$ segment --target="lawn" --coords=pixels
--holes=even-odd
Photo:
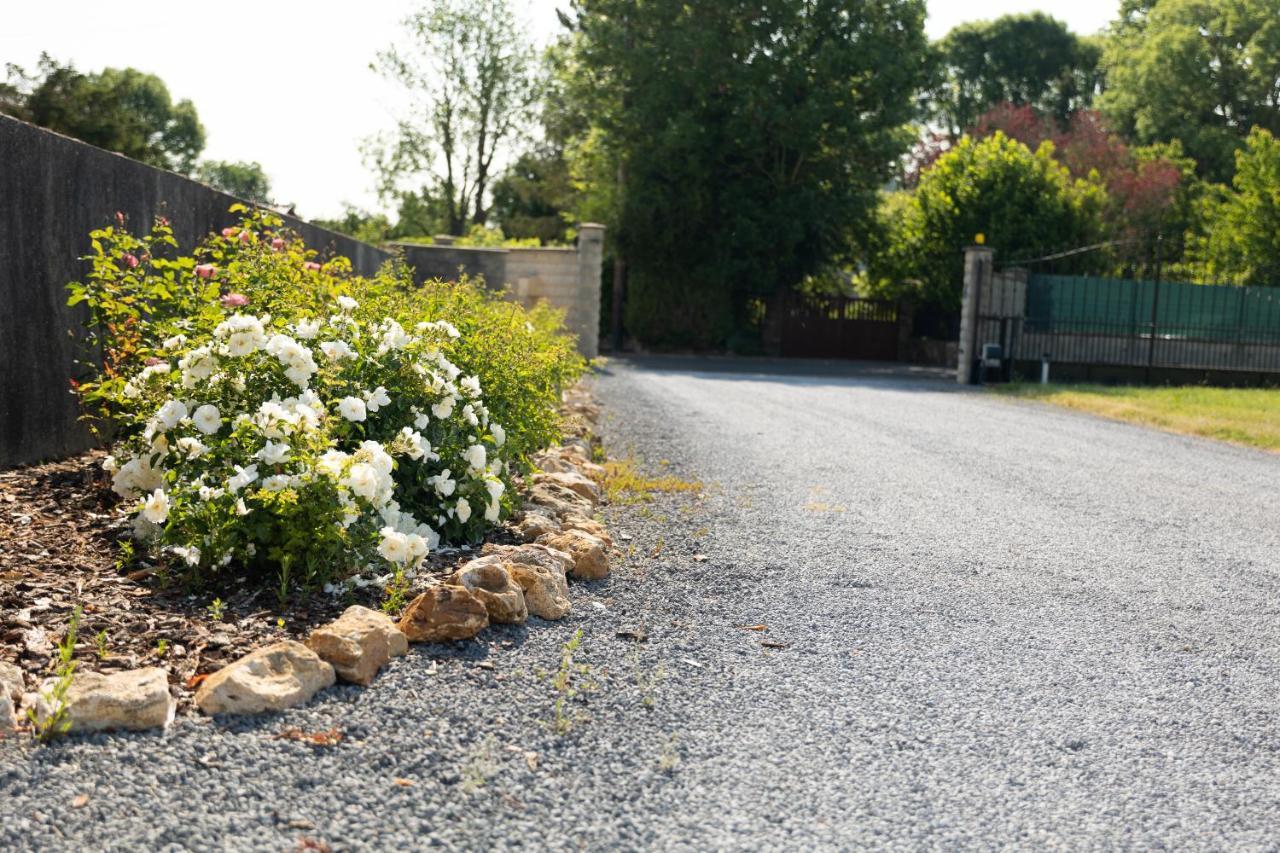
[[[1041,401],[1114,419],[1137,423],[1167,431],[1222,440],[1280,453],[1280,389],[1235,389],[1194,386],[1149,388],[1121,386],[1015,384],[993,387],[994,392],[1007,396]]]

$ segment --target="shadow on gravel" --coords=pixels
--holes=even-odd
[[[789,385],[891,385],[896,388],[931,392],[964,390],[955,384],[953,369],[885,362],[766,358],[752,357],[665,355],[615,356],[609,362],[644,370],[693,375],[713,375],[718,379],[757,381],[772,381]],[[599,370],[604,375],[612,375],[607,365]]]

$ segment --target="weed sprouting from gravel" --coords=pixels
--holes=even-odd
[[[554,710],[553,727],[557,734],[564,735],[572,729],[575,719],[569,712],[568,705],[580,692],[589,692],[596,689],[597,684],[591,677],[590,665],[575,662],[575,655],[580,648],[583,636],[582,628],[578,628],[572,638],[562,646],[560,666],[552,679],[552,686],[557,694]]]
[[[485,786],[488,780],[494,776],[499,769],[496,756],[496,741],[493,735],[489,735],[482,741],[474,746],[468,754],[467,760],[461,770],[461,787],[463,791],[470,794]]]
[[[676,735],[672,735],[666,742],[658,758],[657,763],[660,771],[670,774],[676,769],[680,762],[680,757],[676,747],[679,739]]]

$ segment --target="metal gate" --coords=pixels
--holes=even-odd
[[[1032,361],[1044,354],[1057,363],[1122,366],[1147,371],[1163,368],[1217,371],[1280,372],[1280,293],[1268,288],[1192,284],[1180,282],[1034,274],[1028,280],[1025,317],[1019,336],[1017,357]]]
[[[781,353],[787,357],[854,359],[892,361],[898,359],[899,314],[897,305],[891,301],[851,297],[796,295],[783,302],[783,321],[781,325]]]

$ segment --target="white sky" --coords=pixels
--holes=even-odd
[[[162,77],[175,99],[192,99],[208,134],[205,158],[261,162],[270,177],[277,200],[296,203],[303,218],[336,216],[346,201],[367,208],[378,208],[372,177],[362,162],[357,148],[364,137],[392,125],[398,93],[368,68],[376,53],[399,35],[398,23],[415,0],[283,0],[238,4],[162,0],[9,0],[0,16],[0,64],[12,62],[32,68],[42,50],[85,71],[129,65]],[[938,38],[958,22],[1038,9],[1061,19],[1079,33],[1095,33],[1115,15],[1119,0],[986,0],[977,12],[971,0],[930,0],[929,35]],[[548,41],[559,29],[553,9],[568,6],[565,0],[516,0],[538,42]]]

